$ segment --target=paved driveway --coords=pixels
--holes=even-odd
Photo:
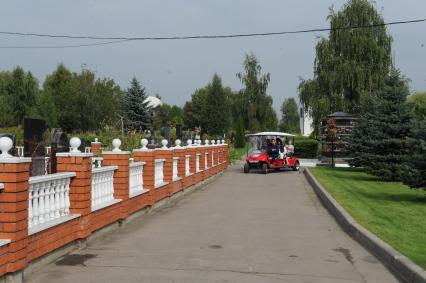
[[[397,282],[382,264],[342,231],[320,203],[302,175],[296,172],[283,172],[266,174],[242,174],[239,166],[232,166],[217,180],[172,206],[152,215],[144,216],[96,241],[86,249],[77,251],[54,262],[31,275],[26,282],[82,282],[263,282],[387,282]]]

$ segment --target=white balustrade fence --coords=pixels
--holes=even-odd
[[[179,179],[178,172],[178,167],[179,157],[173,157],[173,180],[177,180]]]
[[[190,161],[191,155],[186,155],[185,158],[185,176],[189,176],[191,174],[190,171]]]
[[[155,159],[155,171],[154,186],[157,187],[158,187],[164,184],[164,165],[165,159]]]
[[[28,218],[29,228],[33,228],[50,221],[64,217],[70,214],[69,210],[70,206],[69,192],[70,188],[70,182],[71,178],[76,176],[76,173],[72,172],[66,172],[64,173],[60,173],[48,175],[32,177],[29,178],[29,214]]]
[[[22,146],[16,146],[15,149],[16,147],[16,152],[19,158],[20,157],[24,157],[24,147]]]
[[[132,195],[143,192],[143,168],[144,162],[134,162],[129,164],[129,195]]]
[[[114,195],[114,171],[119,168],[116,166],[105,166],[107,167],[96,168],[92,170],[92,189],[91,194],[92,192],[91,200],[92,198],[92,211],[97,209],[98,207],[102,207],[108,204],[114,200],[113,193]]]
[[[196,154],[196,172],[199,172],[200,170],[200,154],[198,154],[200,153]]]

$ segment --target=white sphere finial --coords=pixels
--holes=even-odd
[[[217,146],[218,145],[220,144],[220,140],[218,139],[216,142]]]
[[[7,158],[14,157],[7,152],[12,149],[13,145],[13,142],[11,138],[7,137],[1,137],[0,140],[0,150],[2,153],[0,154],[0,158]]]
[[[200,139],[197,141],[198,146],[201,146],[202,143]]]
[[[176,139],[175,144],[176,147],[180,147],[181,143],[181,140],[180,139]]]
[[[167,149],[167,147],[168,141],[165,139],[164,138],[161,142],[162,146],[162,149]]]
[[[222,144],[225,144],[225,140],[223,138],[222,140]]]
[[[95,138],[95,143],[98,143],[98,138]]]
[[[207,139],[205,139],[204,143],[205,145],[209,145],[209,140]]]
[[[81,152],[78,148],[80,147],[81,143],[81,142],[80,138],[76,137],[73,137],[71,138],[69,143],[70,143],[71,150],[69,151],[72,153],[81,153]]]
[[[121,152],[121,151],[120,147],[122,143],[120,139],[117,138],[113,140],[112,143],[112,144],[114,148],[112,151],[115,152]]]
[[[192,145],[192,141],[193,140],[189,139],[187,141],[187,146],[191,146]]]
[[[144,139],[141,140],[141,141],[142,148],[140,149],[144,150],[148,150],[147,146],[148,144],[148,140],[144,138]]]

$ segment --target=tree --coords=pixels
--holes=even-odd
[[[147,96],[144,87],[142,87],[137,79],[133,78],[131,81],[130,86],[125,93],[123,100],[123,106],[124,112],[131,128],[139,131],[148,128],[151,124],[151,110],[148,106]]]
[[[412,119],[412,113],[405,102],[409,92],[407,84],[407,80],[403,78],[398,70],[392,70],[385,83],[385,87],[382,91],[378,91],[375,98],[367,100],[369,105],[365,104],[367,111],[363,112],[350,135],[348,149],[351,154],[356,157],[355,161],[355,165],[361,166],[365,167],[366,172],[379,177],[384,180],[401,180],[405,172],[404,164],[409,158],[410,154],[410,150],[407,143],[407,139],[410,135],[410,126]]]
[[[36,96],[38,92],[38,81],[34,78],[30,72],[26,73],[24,71],[21,67],[16,67],[13,71],[9,82],[6,88],[9,97],[8,101],[10,105],[11,109],[13,113],[13,119],[14,125],[19,125],[23,123],[23,118],[30,114],[32,107],[34,107],[36,100]]]
[[[402,178],[403,182],[412,188],[421,189],[426,190],[426,120],[422,119],[414,120],[411,128],[411,137],[408,139],[409,157],[405,164],[405,171]]]
[[[245,136],[244,123],[242,117],[239,117],[236,129],[236,146],[237,148],[241,148],[245,147]]]
[[[426,119],[426,92],[418,92],[411,95],[407,97],[407,102],[409,106],[415,115],[420,119]]]
[[[173,105],[170,110],[169,112],[168,119],[170,122],[172,126],[176,126],[178,124],[182,125],[183,123],[183,109],[180,107],[176,105]]]
[[[205,118],[202,120],[208,121],[204,130],[211,135],[215,136],[222,135],[228,130],[229,126],[229,104],[220,78],[216,73],[212,79],[211,83],[207,87],[207,95],[206,100],[205,109],[203,113]]]
[[[297,104],[294,98],[287,98],[289,99],[285,99],[283,103],[281,108],[282,116],[280,126],[280,130],[284,132],[294,133],[299,134],[300,132],[300,120],[298,108]]]
[[[79,89],[78,84],[73,75],[63,64],[60,64],[54,72],[46,77],[44,84],[44,95],[46,95],[46,99],[52,99],[53,103],[58,114],[57,117],[58,125],[66,131],[71,131],[74,129],[79,129],[80,125],[80,120],[78,119],[81,108],[80,102],[78,98]]]
[[[205,110],[206,106],[207,96],[208,93],[207,88],[203,88],[195,90],[191,97],[191,101],[186,102],[183,111],[185,128],[189,129],[193,129],[200,126],[203,132],[208,122],[204,120],[205,118],[203,114]]]
[[[373,4],[367,0],[350,0],[341,11],[336,12],[331,9],[328,18],[331,30],[328,38],[321,38],[316,47],[316,57],[314,65],[314,83],[303,80],[299,87],[301,104],[312,115],[316,129],[318,129],[322,118],[327,114],[337,111],[357,113],[359,107],[368,95],[382,88],[392,66],[391,51],[392,38],[387,32],[383,18],[376,10]],[[348,27],[375,26],[370,28],[352,28]]]
[[[245,128],[255,131],[262,130],[275,130],[277,127],[277,119],[275,111],[272,106],[273,102],[272,97],[266,94],[267,88],[270,81],[270,73],[261,75],[261,68],[254,54],[246,55],[243,65],[244,67],[244,73],[237,73],[237,77],[245,87],[240,91],[241,95],[240,106],[242,110],[242,117],[244,122]]]

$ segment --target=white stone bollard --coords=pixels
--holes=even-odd
[[[112,142],[112,144],[114,148],[112,151],[113,152],[121,152],[121,151],[120,147],[122,143],[120,139],[116,138],[118,139],[114,139]]]
[[[81,144],[81,140],[77,137],[74,137],[70,139],[70,150],[71,148],[70,152],[73,153],[81,153],[81,151],[77,148],[79,148]]]

